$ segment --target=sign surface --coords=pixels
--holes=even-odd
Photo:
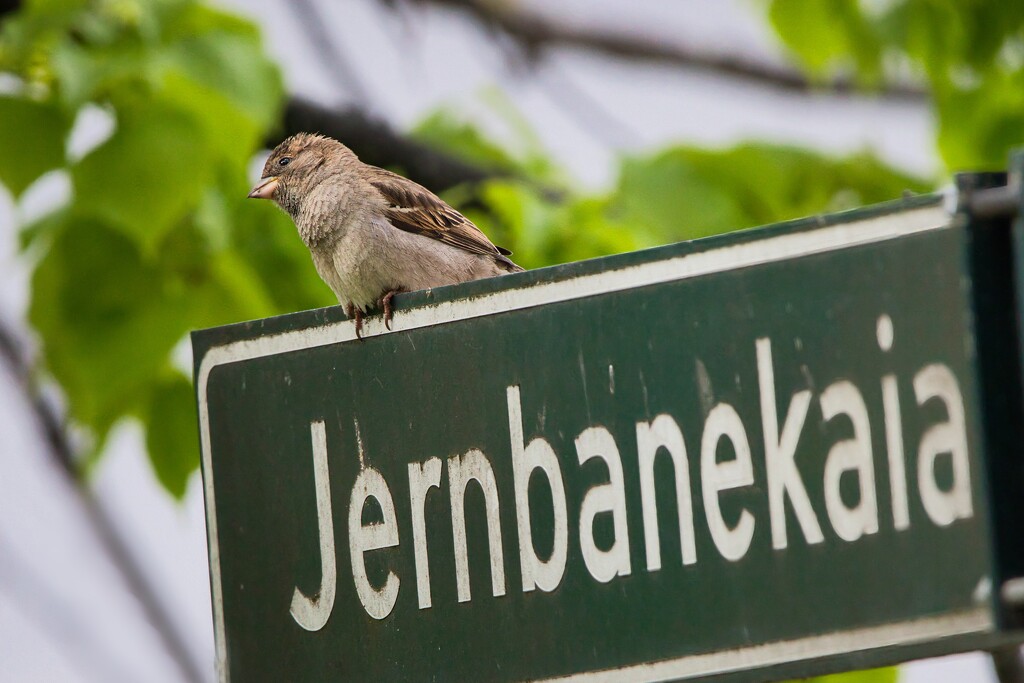
[[[196,333],[194,341],[218,656],[221,680],[664,681],[713,676],[735,680],[851,668],[974,647],[996,629],[970,288],[967,230],[956,226],[935,196],[824,219],[798,222],[403,297],[390,332],[376,318],[367,321],[362,342],[337,307]]]

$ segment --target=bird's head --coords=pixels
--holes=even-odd
[[[286,211],[294,216],[298,211],[302,199],[327,178],[338,171],[348,157],[355,158],[350,150],[336,140],[316,134],[299,133],[284,140],[273,150],[265,164],[261,179],[248,194],[248,198],[272,199]]]

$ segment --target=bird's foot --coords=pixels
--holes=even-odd
[[[391,323],[393,315],[393,310],[391,304],[393,297],[397,294],[405,291],[404,289],[398,288],[388,292],[380,299],[379,304],[383,311],[384,324],[389,331],[391,328]]]
[[[361,334],[362,330],[363,312],[352,303],[348,303],[345,308],[345,312],[349,319],[355,319],[355,331],[357,339],[362,340]]]

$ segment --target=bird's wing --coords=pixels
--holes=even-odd
[[[382,169],[376,169],[370,184],[379,191],[386,203],[385,216],[393,226],[402,230],[436,239],[469,252],[493,257],[501,261],[509,261],[504,257],[512,253],[508,250],[494,245],[472,222],[435,195],[416,183],[398,175]]]

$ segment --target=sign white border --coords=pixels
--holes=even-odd
[[[377,316],[364,322],[363,335],[367,337],[436,325],[760,265],[894,239],[916,233],[952,228],[951,215],[943,205],[933,205],[836,225],[796,232],[548,283],[544,283],[396,312],[389,331]],[[988,632],[995,628],[988,608],[980,607],[964,612],[685,657],[549,679],[553,683],[657,682],[739,671],[848,652],[919,643],[941,638]],[[346,320],[306,329],[294,330],[212,347],[205,353],[197,375],[202,464],[206,505],[218,679],[227,683],[228,673],[207,393],[210,373],[220,365],[350,341],[356,339],[354,321]]]

